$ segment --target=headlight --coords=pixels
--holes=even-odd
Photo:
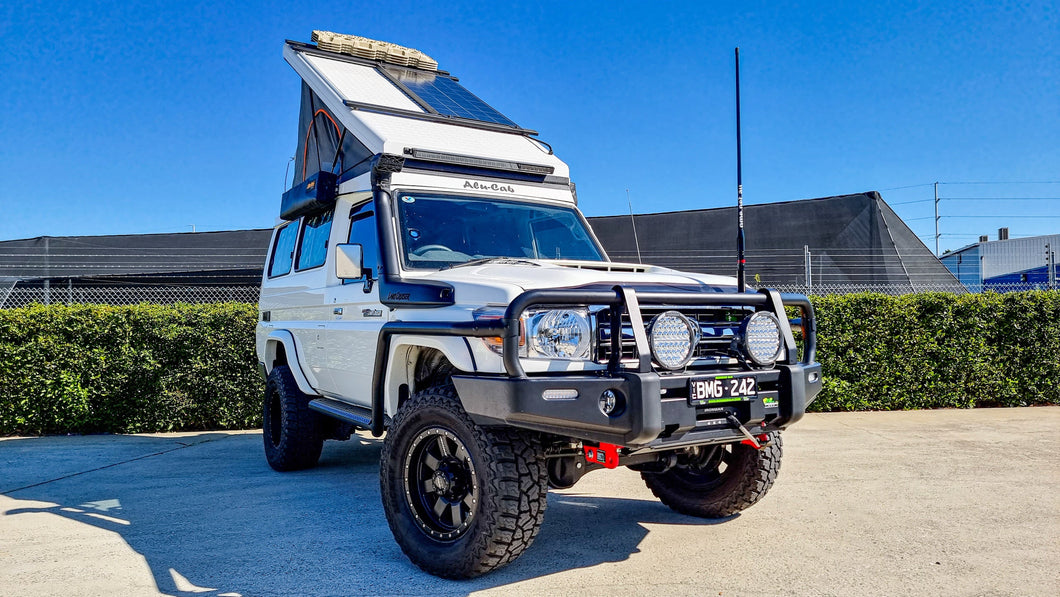
[[[736,340],[741,351],[754,363],[760,366],[771,367],[781,355],[782,347],[779,322],[772,313],[761,311],[755,313],[744,319],[739,328],[739,334]]]
[[[591,342],[591,329],[587,309],[555,309],[557,310],[528,311],[527,318],[528,356],[534,358],[543,358],[573,360],[585,359],[589,357]]]
[[[651,351],[657,363],[668,369],[674,370],[685,366],[693,356],[701,335],[700,325],[691,321],[682,314],[676,311],[666,311],[656,316],[650,323],[648,327],[649,342]]]

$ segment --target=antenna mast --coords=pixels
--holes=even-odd
[[[626,191],[631,221],[636,247],[638,263],[643,264],[639,243],[639,239],[637,233],[634,215],[630,198],[629,190],[627,187]]]
[[[742,165],[741,142],[740,107],[739,50],[738,46],[735,50],[736,112],[737,186],[738,202],[737,208],[738,222],[737,247],[738,267],[738,292],[744,292],[746,287],[745,276],[745,245],[744,222],[744,211],[742,191]]]

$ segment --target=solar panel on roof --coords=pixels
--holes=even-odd
[[[440,114],[473,120],[500,124],[518,128],[515,123],[484,102],[454,80],[449,77],[404,69],[386,67],[387,71],[409,90]]]

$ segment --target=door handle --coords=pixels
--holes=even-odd
[[[342,315],[343,311],[343,307],[335,307],[332,312],[336,315]]]

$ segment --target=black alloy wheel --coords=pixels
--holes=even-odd
[[[445,382],[416,391],[400,408],[389,424],[381,453],[380,490],[387,521],[399,546],[412,562],[429,573],[446,578],[473,578],[510,563],[529,547],[538,533],[547,504],[547,476],[543,446],[538,435],[514,429],[478,426],[463,409],[452,383]]]
[[[451,541],[460,537],[468,528],[474,519],[479,496],[478,481],[473,461],[465,445],[452,431],[439,427],[432,427],[421,432],[413,441],[405,462],[404,488],[407,502],[420,528],[431,537],[441,541]]]

